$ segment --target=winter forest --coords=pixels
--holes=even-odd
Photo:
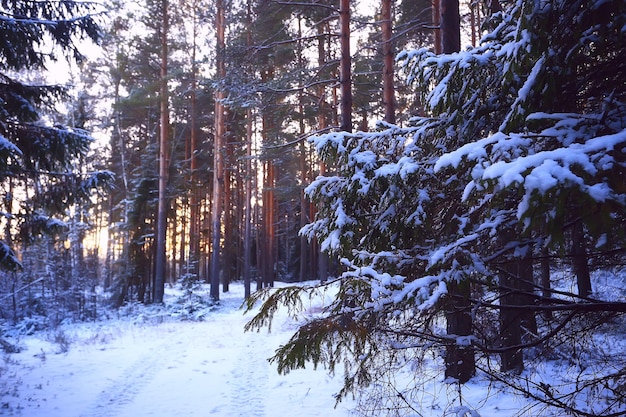
[[[0,352],[0,395],[7,394],[2,379],[27,336],[54,332],[68,324],[103,322],[119,315],[159,310],[173,321],[200,321],[225,308],[224,297],[240,287],[246,337],[261,337],[286,315],[299,320],[285,340],[270,348],[270,366],[281,375],[313,366],[340,379],[333,401],[357,401],[356,416],[487,416],[492,414],[463,402],[465,388],[480,381],[485,392],[498,390],[525,400],[524,406],[499,416],[623,416],[626,411],[626,4],[623,0],[105,0],[101,2],[2,0],[0,4]],[[443,411],[429,410],[419,398],[432,379],[456,395],[456,403]]]

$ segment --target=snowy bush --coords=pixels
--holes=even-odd
[[[183,320],[199,321],[204,320],[214,307],[214,303],[209,296],[206,288],[194,274],[184,274],[177,283],[180,293],[168,306],[171,315],[175,318]]]

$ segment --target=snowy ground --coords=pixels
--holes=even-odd
[[[342,403],[335,409],[333,393],[337,391],[341,380],[339,375],[333,380],[322,371],[302,370],[281,377],[266,360],[280,344],[286,341],[295,328],[295,324],[284,317],[276,322],[271,332],[244,333],[243,326],[250,317],[239,310],[243,297],[243,287],[235,283],[228,294],[222,294],[222,304],[201,322],[160,321],[158,316],[142,316],[134,320],[123,318],[102,323],[65,326],[54,332],[21,338],[19,342],[23,349],[19,354],[6,355],[0,362],[0,414],[30,417],[69,417],[216,416],[269,417],[348,416],[351,403]]]
[[[65,324],[55,330],[9,340],[22,348],[21,352],[0,357],[0,415],[31,417],[176,417],[180,416],[259,417],[341,417],[358,415],[354,409],[370,410],[370,415],[388,415],[382,410],[378,411],[375,395],[369,402],[344,401],[335,408],[334,394],[339,390],[342,381],[341,368],[333,379],[322,369],[315,371],[311,367],[280,376],[266,359],[295,332],[298,324],[283,313],[277,315],[271,331],[244,333],[243,327],[253,314],[244,315],[240,307],[243,301],[243,285],[231,284],[231,292],[221,295],[222,301],[200,321],[182,321],[171,317],[171,312],[142,306],[131,306],[121,310],[119,317],[95,323]],[[423,387],[411,401],[422,406],[411,415],[423,417],[463,417],[558,416],[540,408],[529,408],[529,400],[511,393],[500,384],[491,383],[481,376],[475,377],[458,392],[456,386],[442,383],[440,369],[434,369],[431,376],[423,370],[418,372]],[[415,373],[403,367],[395,383],[400,389],[403,381],[410,383]],[[550,384],[558,371],[540,363],[540,369],[526,371],[550,375],[546,381]],[[308,310],[312,314],[319,310],[322,300],[314,300]],[[610,351],[623,352],[624,346],[606,345]],[[170,301],[181,295],[168,288]]]

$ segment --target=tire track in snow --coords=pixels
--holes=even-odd
[[[231,415],[241,417],[266,417],[265,403],[267,396],[267,388],[269,375],[268,352],[264,349],[265,343],[259,343],[259,338],[263,337],[262,333],[243,331],[244,324],[250,319],[250,315],[241,318],[237,337],[241,342],[238,355],[232,359],[231,383],[230,399]],[[230,301],[235,311],[239,309],[241,301],[237,300],[238,305]]]
[[[258,372],[259,369],[267,369],[268,365],[264,356],[265,352],[256,350],[257,346],[252,341],[250,336],[260,336],[257,334],[244,334],[246,346],[235,359],[234,368],[231,373],[232,377],[231,404],[234,415],[242,417],[261,417],[265,416],[265,404],[268,376],[267,372]]]
[[[163,359],[160,353],[165,344],[162,344],[157,347],[152,349],[147,353],[143,355],[129,366],[124,371],[120,376],[112,380],[108,385],[97,397],[95,405],[87,412],[81,415],[81,417],[116,417],[123,408],[123,407],[131,403],[134,399],[153,378],[164,366]]]

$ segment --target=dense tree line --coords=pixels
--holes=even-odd
[[[301,281],[326,278],[330,273],[328,263],[316,243],[298,235],[298,231],[315,216],[315,210],[302,191],[321,169],[306,138],[316,132],[338,129],[351,111],[340,111],[344,89],[355,95],[355,113],[362,115],[361,128],[368,128],[371,113],[382,114],[382,46],[395,43],[391,38],[382,43],[379,16],[352,16],[359,24],[358,31],[377,45],[355,61],[355,76],[340,78],[340,63],[352,67],[351,53],[342,59],[339,35],[340,3],[261,2],[209,5],[198,1],[178,9],[158,1],[127,15],[120,13],[105,39],[105,59],[97,64],[110,67],[110,91],[115,96],[111,123],[111,167],[115,167],[118,185],[111,201],[111,224],[106,273],[120,303],[125,300],[160,301],[157,291],[165,282],[156,280],[159,253],[167,252],[167,282],[173,282],[183,275],[211,283],[213,299],[219,299],[218,284],[226,291],[231,280],[256,281],[256,289],[273,285],[274,280]],[[163,131],[159,101],[164,95],[157,87],[161,77],[163,22],[166,11],[169,19],[167,60],[170,127]],[[165,178],[154,163],[164,135],[170,138],[167,188],[157,188],[159,178]],[[157,206],[164,192],[167,201],[168,219],[165,246],[158,247]],[[397,14],[417,42],[427,39],[427,21],[407,18],[408,11]],[[430,4],[422,1],[421,6],[428,10]]]
[[[319,317],[306,322],[273,359],[285,373],[310,361],[333,369],[343,361],[346,383],[338,398],[373,384],[379,404],[368,409],[371,415],[419,413],[420,377],[403,388],[395,385],[396,367],[410,364],[416,375],[434,360],[447,382],[461,386],[481,372],[544,405],[576,415],[619,415],[623,412],[626,365],[596,344],[597,335],[621,329],[625,303],[598,290],[593,274],[623,265],[624,162],[626,83],[624,62],[626,11],[621,0],[383,1],[374,8],[349,0],[296,1],[144,0],[133,4],[112,0],[101,10],[91,3],[9,1],[0,4],[0,177],[3,238],[0,244],[0,316],[16,323],[37,316],[95,318],[97,288],[103,288],[114,307],[129,302],[162,303],[166,284],[180,282],[191,290],[197,282],[210,282],[213,303],[233,280],[244,280],[250,303],[265,301],[249,328],[265,326],[280,305],[298,310],[303,294],[331,290],[332,302]],[[61,56],[80,70],[73,89],[46,84],[38,77]],[[523,372],[537,362],[558,359],[564,376],[559,387],[543,384],[540,373]],[[86,39],[100,43],[99,52],[85,60],[78,49]],[[275,281],[316,281],[322,284],[272,290]],[[107,139],[94,153],[89,129]],[[554,271],[569,271],[559,281]],[[104,229],[107,244],[98,247]],[[593,358],[593,371],[582,359]]]
[[[360,127],[367,130],[376,114],[382,115],[382,56],[392,57],[391,43],[401,45],[411,39],[418,43],[428,39],[429,12],[419,11],[423,19],[410,15],[419,7],[429,11],[428,1],[399,8],[396,20],[408,38],[383,40],[379,15],[359,15],[355,4],[251,1],[231,4],[198,1],[172,3],[148,0],[137,6],[111,0],[103,10],[94,11],[89,4],[64,1],[56,12],[54,6],[41,3],[41,11],[27,2],[10,2],[4,7],[8,22],[16,15],[43,40],[47,28],[67,26],[67,33],[52,34],[52,39],[78,59],[80,28],[100,44],[100,52],[80,63],[71,96],[61,97],[62,88],[49,86],[46,101],[52,111],[32,117],[52,119],[59,117],[50,106],[75,102],[76,109],[69,122],[73,127],[91,129],[109,137],[108,152],[96,151],[97,157],[83,166],[106,166],[115,176],[108,197],[63,217],[84,223],[81,239],[108,224],[106,247],[91,249],[94,278],[89,287],[101,282],[116,306],[128,301],[161,302],[164,284],[185,277],[212,283],[212,298],[219,299],[218,284],[227,292],[229,281],[243,278],[248,282],[256,281],[256,289],[273,285],[274,279],[297,281],[326,278],[334,267],[320,251],[317,243],[297,234],[316,214],[302,190],[324,167],[319,165],[307,137],[316,132],[347,128],[358,113]],[[348,32],[351,20],[365,53],[342,52],[339,33],[343,24]],[[39,59],[10,64],[8,70],[36,72],[55,59],[44,52]],[[68,246],[74,258],[81,258],[87,249],[63,236],[57,236],[55,254]],[[386,62],[386,101],[394,105],[389,58]],[[12,286],[29,288],[40,273],[27,268],[34,279],[14,278]],[[389,38],[391,3],[387,2],[386,34]],[[407,106],[412,97],[405,93],[396,105]],[[7,63],[15,43],[6,41]],[[106,19],[96,22],[93,16],[106,11]],[[347,106],[347,92],[355,97],[354,105]],[[71,15],[83,26],[66,23]],[[52,14],[38,22],[39,12]],[[83,145],[79,151],[86,155],[88,148]],[[101,266],[97,260],[101,255],[106,259]],[[343,79],[341,73],[355,66]],[[25,247],[15,259],[29,252]],[[2,31],[14,31],[7,25]]]

